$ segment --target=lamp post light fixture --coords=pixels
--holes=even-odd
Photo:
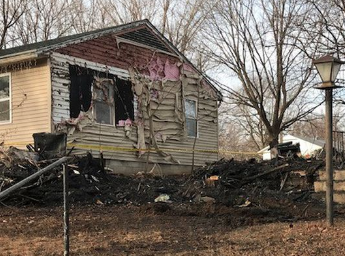
[[[326,152],[326,218],[329,225],[332,226],[333,224],[333,144],[332,121],[333,117],[332,110],[332,95],[333,89],[341,87],[335,85],[335,80],[338,73],[343,62],[336,58],[330,55],[327,55],[313,61],[313,65],[314,64],[322,80],[322,85],[316,88],[325,90],[325,103],[326,107],[325,118],[325,122]]]

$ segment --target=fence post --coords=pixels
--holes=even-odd
[[[68,169],[66,165],[67,164],[63,164],[63,188],[64,208],[64,256],[69,256],[69,211],[68,184]]]

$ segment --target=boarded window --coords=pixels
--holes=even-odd
[[[111,84],[111,79],[105,79],[102,83],[98,85],[98,88],[95,84],[94,89],[94,95],[93,99],[94,99],[93,103],[94,111],[94,117],[96,122],[102,124],[114,125],[114,87],[112,82]]]
[[[10,84],[10,75],[8,74],[2,74],[4,75],[0,75],[0,123],[3,122],[9,122],[11,119],[11,106],[10,89],[11,91]]]
[[[198,131],[197,122],[197,116],[196,101],[188,99],[186,99],[185,102],[185,107],[186,125],[187,135],[191,137],[197,137],[197,129]]]

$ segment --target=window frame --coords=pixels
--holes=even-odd
[[[193,99],[187,98],[184,99],[185,115],[185,126],[187,134],[187,137],[192,138],[199,138],[199,131],[198,118],[198,101]],[[189,133],[187,129],[187,119],[194,120],[195,120],[196,126],[196,136],[192,135],[189,135]],[[186,103],[187,101],[191,101],[195,103],[195,117],[191,117],[187,115]]]
[[[96,92],[96,90],[102,90],[94,85],[92,85],[92,95],[93,93],[92,100],[93,107],[92,110],[93,118],[96,124],[104,126],[115,127],[116,127],[115,120],[115,105],[114,92],[114,88],[111,88],[111,84],[108,84],[107,89],[108,87],[108,97],[111,96],[113,101],[112,105],[110,105],[103,99],[97,99]],[[97,122],[96,108],[96,104],[98,103],[107,104],[110,111],[110,116],[112,120],[112,124],[105,123],[101,123]]]
[[[0,77],[8,76],[9,86],[9,96],[6,98],[0,99],[0,102],[9,101],[9,120],[0,121],[0,125],[7,124],[13,123],[12,122],[12,88],[11,77],[11,73],[7,72],[9,73],[4,73],[0,74]]]

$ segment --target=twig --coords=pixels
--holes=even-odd
[[[74,150],[75,146],[73,146],[66,155],[67,156],[69,156],[72,152]]]
[[[306,215],[307,211],[307,210],[310,206],[310,204],[308,204],[303,210],[301,216],[305,215],[303,216],[307,217],[307,213]]]
[[[280,186],[280,190],[278,191],[281,191],[284,187],[286,182],[289,175],[289,173],[288,171],[285,175],[284,179],[282,181]]]
[[[29,199],[33,201],[40,202],[40,200],[27,196],[22,194],[18,194],[19,196]]]

